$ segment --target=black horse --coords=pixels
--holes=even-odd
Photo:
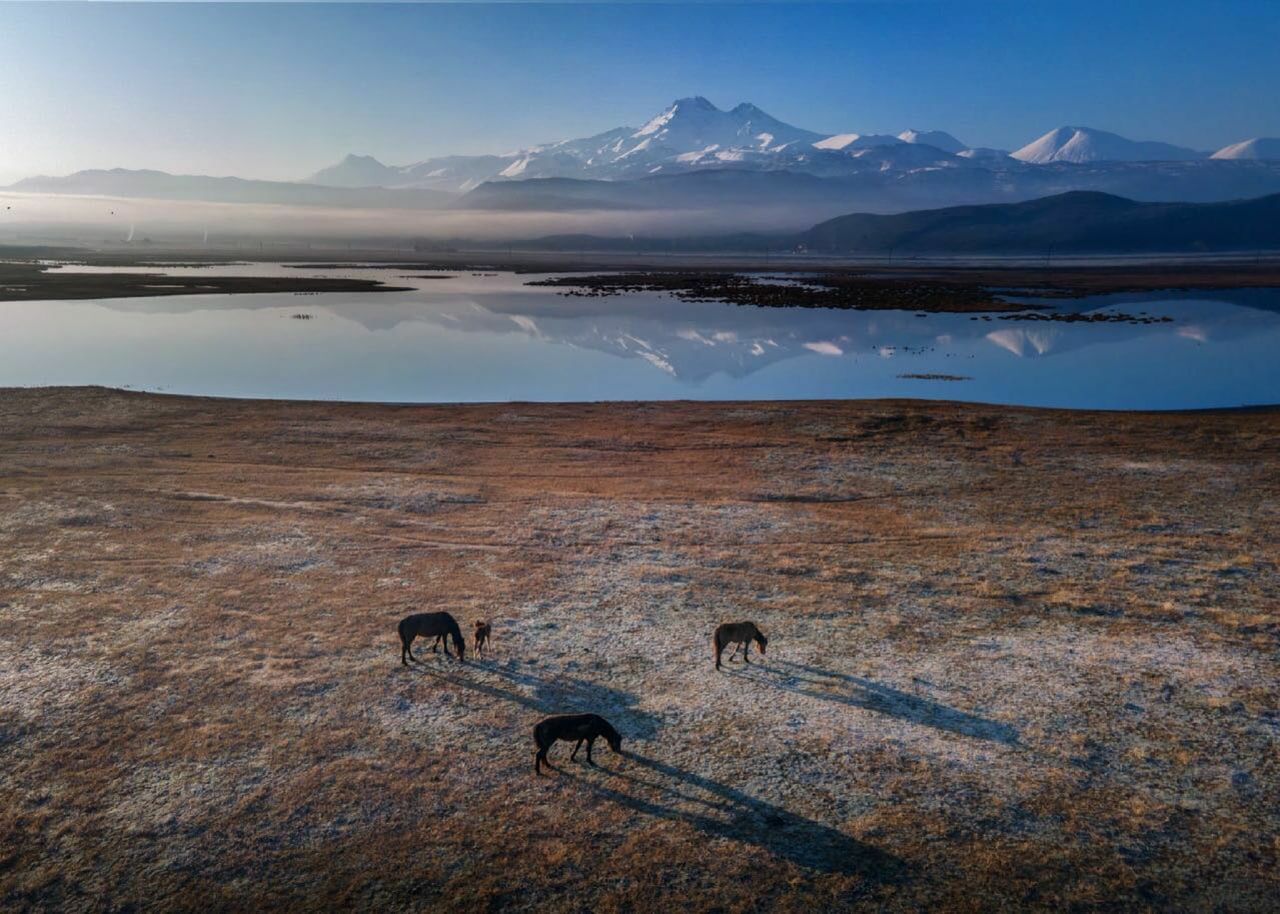
[[[453,616],[447,612],[412,614],[399,622],[398,631],[402,646],[402,664],[407,666],[409,660],[417,661],[411,650],[411,644],[416,637],[436,637],[438,642],[446,636],[451,639],[460,661],[464,659],[465,645],[460,628]],[[448,640],[444,644],[446,655],[453,656],[449,651]]]
[[[715,667],[718,671],[721,667],[721,657],[724,647],[731,643],[735,646],[728,659],[732,661],[739,645],[743,646],[743,662],[749,664],[748,654],[751,642],[755,641],[759,647],[760,653],[764,656],[767,643],[767,639],[753,622],[746,621],[742,622],[721,624],[715,631],[713,639]]]
[[[556,741],[578,741],[571,755],[572,762],[585,740],[587,747],[587,762],[593,766],[592,749],[594,741],[603,735],[613,752],[621,754],[621,736],[607,720],[597,714],[577,714],[547,717],[534,727],[534,738],[537,749],[535,760],[535,773],[540,775],[543,763],[551,767],[547,759],[547,752]]]

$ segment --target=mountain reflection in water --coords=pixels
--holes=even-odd
[[[215,395],[395,401],[722,399],[916,397],[1089,408],[1182,408],[1270,403],[1280,400],[1280,370],[1272,356],[1280,339],[1280,290],[1232,290],[1213,293],[1113,296],[1054,303],[1077,312],[1107,311],[1171,319],[1157,323],[1025,321],[990,315],[773,308],[685,302],[651,292],[600,298],[568,297],[525,284],[533,275],[457,273],[449,279],[415,280],[404,271],[362,270],[348,274],[416,286],[412,291],[373,294],[197,296],[69,302],[0,303],[7,333],[0,339],[0,385],[97,384]],[[252,264],[164,270],[264,275],[291,269],[277,265]]]

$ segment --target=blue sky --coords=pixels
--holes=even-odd
[[[353,150],[397,165],[448,152],[496,152],[627,124],[638,125],[676,97],[701,94],[723,107],[749,100],[784,121],[823,132],[897,132],[903,128],[946,129],[972,145],[1016,147],[1061,124],[1085,125],[1208,149],[1257,135],[1280,136],[1280,1],[1209,2],[884,0],[825,4],[248,4],[0,3],[0,180],[93,167],[119,166],[277,178],[299,178]]]

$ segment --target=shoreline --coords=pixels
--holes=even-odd
[[[990,264],[978,258],[912,263],[876,262],[852,263],[822,259],[772,262],[758,258],[662,258],[613,255],[441,254],[397,255],[376,264],[363,257],[346,260],[332,252],[278,251],[268,256],[227,257],[206,252],[175,250],[126,255],[109,251],[86,251],[65,261],[90,265],[162,270],[167,266],[214,266],[233,262],[282,263],[302,269],[482,270],[566,274],[540,283],[562,295],[604,297],[638,289],[663,291],[685,300],[761,306],[914,311],[924,313],[1010,313],[1036,310],[1045,320],[1065,319],[1054,304],[1093,295],[1280,288],[1280,259],[1140,260],[1122,263]],[[33,257],[38,249],[27,249],[26,259],[0,262],[0,301],[19,301],[214,294],[407,291],[404,287],[351,278],[165,276],[161,273],[48,273]],[[740,279],[741,274],[804,276],[810,281],[802,287]],[[1020,304],[1008,298],[1043,298],[1049,303]],[[67,249],[49,249],[66,259]],[[611,275],[590,275],[604,269]]]

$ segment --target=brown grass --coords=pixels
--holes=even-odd
[[[920,403],[506,405],[403,407],[216,401],[85,390],[0,391],[0,908],[104,910],[317,907],[477,910],[900,910],[1087,909],[1268,910],[1280,891],[1279,681],[1280,411],[1162,415],[1068,413]],[[401,669],[394,624],[406,613],[434,608],[495,622],[490,659],[458,666],[428,652],[420,669]],[[531,727],[544,713],[602,712],[625,734],[625,758],[600,746],[594,771],[553,749],[557,775],[533,777]],[[720,620],[754,618],[771,638],[766,662],[713,671],[709,633]]]

